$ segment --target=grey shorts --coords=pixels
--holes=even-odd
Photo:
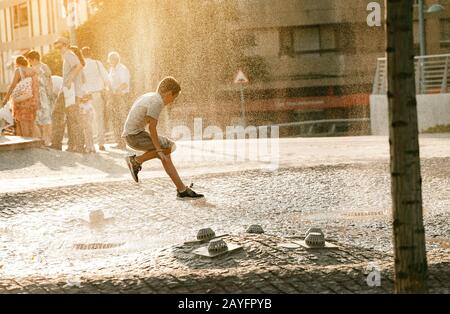
[[[154,146],[149,133],[144,131],[134,135],[129,135],[125,137],[125,142],[126,140],[127,145],[133,149],[140,151],[155,151],[156,149]],[[159,136],[159,142],[162,149],[170,148],[174,146],[174,142],[166,137],[162,136]]]

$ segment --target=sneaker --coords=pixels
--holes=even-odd
[[[136,156],[137,155],[132,155],[134,156],[130,156],[126,157],[126,161],[131,174],[135,182],[139,183],[138,174],[142,169],[141,165],[135,160]]]
[[[180,199],[184,200],[185,199],[197,199],[204,198],[204,195],[196,193],[196,192],[191,189],[192,188],[192,184],[191,187],[187,187],[185,191],[183,192],[177,192],[177,198]]]

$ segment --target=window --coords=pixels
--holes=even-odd
[[[337,47],[336,42],[336,31],[332,26],[324,25],[323,26],[303,27],[298,27],[284,28],[280,30],[280,55],[287,55],[322,52],[335,51]]]
[[[23,3],[13,7],[13,15],[14,27],[15,29],[23,27],[27,27],[29,24],[28,10],[28,6],[27,3]]]
[[[299,53],[311,51],[316,51],[320,50],[320,36],[319,27],[313,27],[311,28],[298,28],[293,30],[293,49],[295,53]]]
[[[336,36],[335,29],[331,27],[321,27],[320,30],[320,37],[321,49],[328,50],[334,50],[337,48],[336,41]]]
[[[441,31],[440,39],[441,43],[449,43],[450,45],[450,18],[445,18],[447,19],[441,19],[440,23]]]
[[[292,41],[292,37],[291,30],[288,28],[282,28],[280,31],[280,55],[291,55],[293,52]]]

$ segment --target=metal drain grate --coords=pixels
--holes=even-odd
[[[386,216],[388,212],[386,211],[366,211],[364,212],[355,212],[345,213],[344,216],[351,217],[373,217]]]
[[[74,245],[74,249],[79,250],[102,250],[114,248],[119,247],[124,245],[124,243],[90,243],[86,244],[76,244]]]

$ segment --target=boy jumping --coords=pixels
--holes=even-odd
[[[138,174],[142,168],[142,164],[147,161],[156,158],[160,159],[165,170],[177,188],[177,197],[180,199],[196,199],[204,197],[204,196],[195,192],[183,183],[171,159],[171,154],[175,151],[176,147],[175,143],[163,136],[158,136],[157,129],[158,118],[163,108],[173,103],[180,93],[181,88],[178,82],[172,77],[165,77],[159,84],[157,92],[148,93],[138,98],[133,105],[126,120],[122,136],[125,140],[128,146],[136,150],[146,152],[140,156],[133,155],[126,158],[127,164],[134,180],[138,183]],[[146,125],[148,125],[150,133],[145,132]]]

